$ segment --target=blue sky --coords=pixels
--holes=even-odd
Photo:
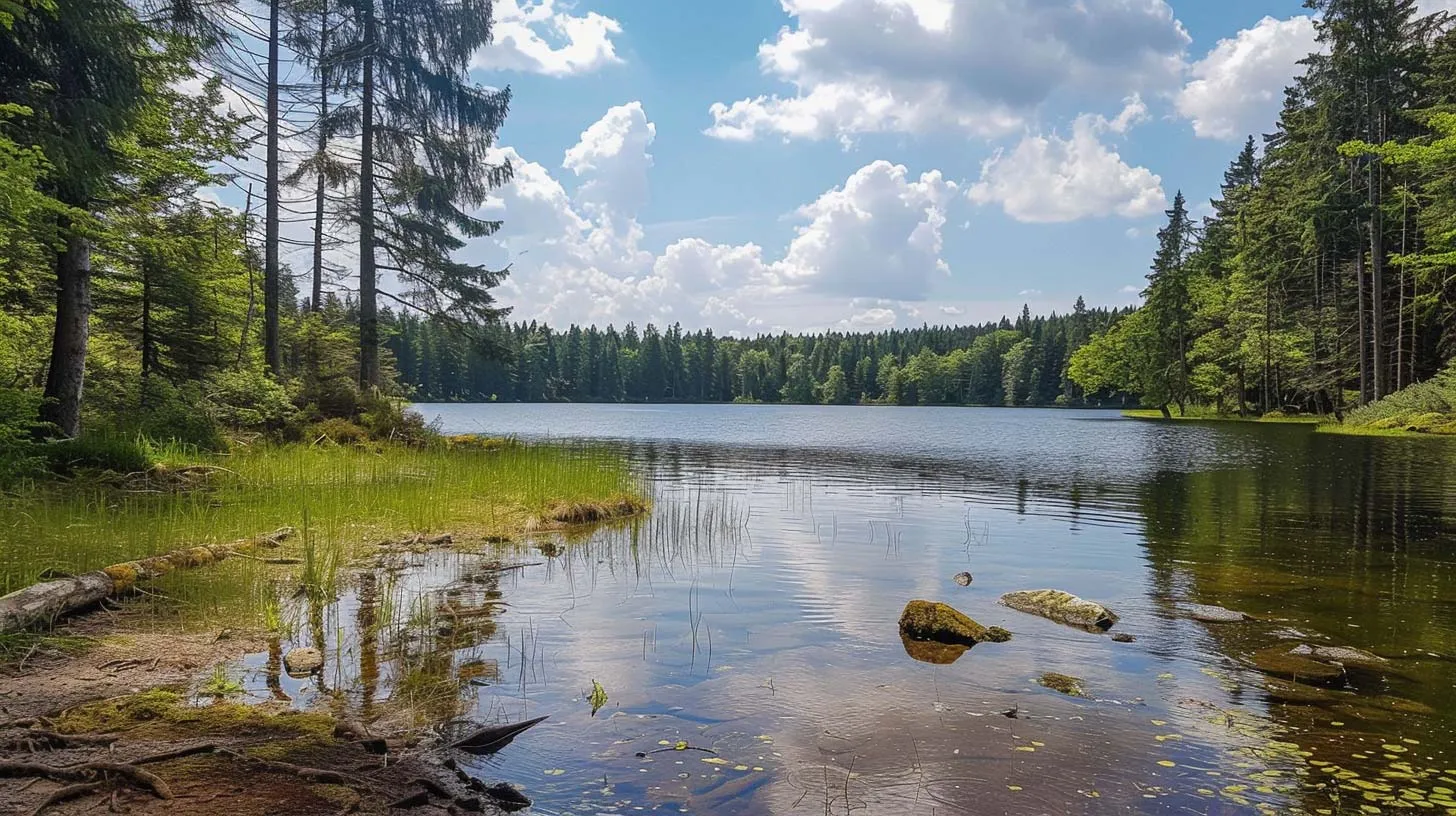
[[[496,43],[477,55],[474,77],[483,84],[512,86],[515,102],[498,144],[518,176],[482,209],[506,222],[501,235],[468,248],[469,258],[511,265],[512,277],[499,294],[517,318],[581,323],[672,322],[724,332],[877,328],[993,320],[1028,303],[1035,312],[1067,309],[1079,294],[1091,304],[1134,303],[1167,202],[1181,188],[1199,214],[1246,134],[1268,131],[1298,59],[1315,47],[1313,22],[1297,0],[1053,0],[497,0]],[[1426,11],[1452,6],[1451,0],[1426,0]]]

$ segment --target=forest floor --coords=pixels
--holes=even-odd
[[[296,711],[286,703],[247,705],[223,701],[193,705],[188,691],[206,668],[266,648],[262,632],[157,632],[146,614],[122,608],[77,617],[0,667],[0,814],[162,813],[223,814],[230,816],[371,813],[430,814],[501,812],[483,784],[458,775],[446,753],[411,748],[406,733],[383,740],[363,735],[362,727],[321,711]]]

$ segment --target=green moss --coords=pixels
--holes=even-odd
[[[56,728],[63,733],[126,733],[136,738],[165,740],[209,734],[257,733],[304,736],[327,740],[332,736],[334,721],[329,715],[288,711],[279,712],[273,708],[222,702],[199,706],[190,705],[182,694],[174,690],[154,689],[140,693],[82,705],[69,709],[56,718]]]
[[[956,644],[971,645],[988,639],[988,630],[964,614],[945,604],[921,600],[913,600],[906,605],[899,622],[900,631],[910,638]]]
[[[995,626],[987,628],[985,635],[985,639],[991,642],[1000,643],[1010,641],[1013,635],[1007,630],[1001,627]]]
[[[1062,694],[1075,697],[1087,697],[1080,678],[1053,672],[1049,672],[1041,675],[1037,680],[1040,685]]]

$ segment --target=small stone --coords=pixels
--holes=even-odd
[[[960,586],[965,587],[970,585],[973,580],[973,576],[968,572],[959,572],[954,577],[954,581]]]
[[[1041,674],[1038,680],[1040,685],[1068,696],[1081,697],[1087,697],[1080,678],[1052,672]]]
[[[1121,643],[1132,643],[1136,641],[1136,637],[1127,633],[1116,633],[1111,636],[1111,638],[1114,642]]]
[[[300,647],[291,650],[284,656],[284,665],[290,677],[299,678],[305,678],[319,671],[324,666],[324,656],[318,649],[307,647]]]

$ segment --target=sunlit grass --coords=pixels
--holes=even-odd
[[[286,577],[313,591],[331,595],[347,562],[383,541],[414,533],[452,533],[457,541],[515,536],[560,503],[609,502],[642,490],[620,459],[589,446],[504,444],[433,449],[320,447],[298,446],[262,448],[227,456],[192,458],[219,468],[206,489],[181,492],[130,491],[101,485],[34,486],[0,499],[0,594],[36,581],[45,570],[76,573],[185,546],[227,542],[290,525],[300,532],[275,554],[300,559],[300,566],[281,568],[253,558],[234,559],[214,568],[175,573],[149,588],[166,596],[184,619],[246,607],[252,618],[246,624],[280,623],[276,606],[269,603],[273,584]]]
[[[1122,411],[1123,416],[1136,419],[1209,420],[1289,424],[1317,424],[1328,420],[1315,415],[1285,415],[1281,414],[1262,416],[1251,416],[1242,417],[1235,413],[1218,413],[1215,409],[1205,406],[1188,406],[1182,414],[1175,408],[1171,408],[1171,417],[1164,417],[1158,409],[1130,409]]]

